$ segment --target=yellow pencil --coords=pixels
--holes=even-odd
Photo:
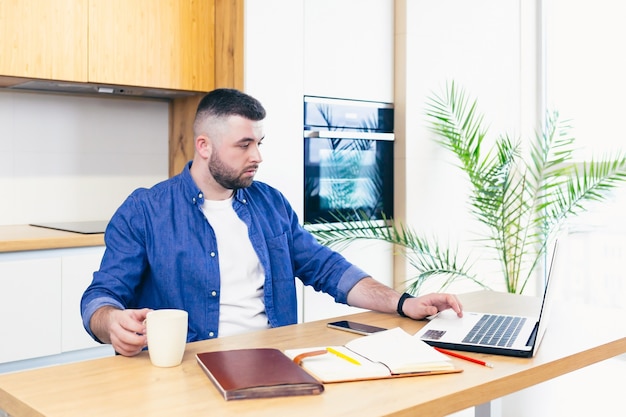
[[[333,354],[347,361],[356,365],[361,365],[361,363],[355,359],[349,356],[330,347],[325,348],[328,352]]]

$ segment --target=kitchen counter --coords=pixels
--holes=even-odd
[[[0,253],[8,252],[51,249],[81,247],[98,246],[104,245],[104,233],[92,234],[84,234],[37,227],[26,225],[9,225],[7,226],[0,226]]]

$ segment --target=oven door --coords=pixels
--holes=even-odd
[[[328,131],[324,132],[306,132],[304,147],[305,167],[304,178],[305,182],[304,223],[336,222],[338,218],[351,221],[366,220],[380,220],[384,217],[393,218],[393,134],[362,132]]]

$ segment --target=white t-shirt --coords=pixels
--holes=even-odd
[[[221,201],[205,200],[202,209],[205,216],[214,230],[217,240],[220,274],[220,305],[219,336],[227,336],[267,328],[268,324],[263,298],[264,270],[252,245],[249,238],[247,225],[238,217],[232,206],[232,198]]]

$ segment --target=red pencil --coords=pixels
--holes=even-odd
[[[471,362],[484,366],[488,367],[493,368],[493,365],[487,362],[470,357],[454,352],[446,350],[443,349],[438,347],[434,347],[436,350],[444,354],[451,356]]]

